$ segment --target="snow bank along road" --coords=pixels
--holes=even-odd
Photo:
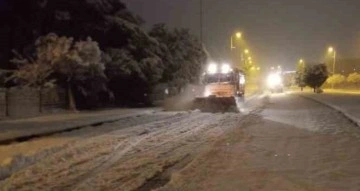
[[[346,118],[330,108],[300,97],[283,94],[251,100],[247,105],[246,113],[237,114],[233,113],[218,114],[194,112],[160,112],[144,114],[96,127],[91,127],[52,136],[0,147],[1,151],[10,153],[17,150],[27,156],[8,157],[3,159],[1,190],[133,190],[137,191],[154,190],[282,190],[360,190],[360,154],[359,129]]]
[[[316,100],[322,103],[324,103],[340,111],[345,115],[352,119],[355,122],[360,125],[360,94],[356,93],[338,93],[326,92],[322,94],[320,94],[300,93],[300,95]]]

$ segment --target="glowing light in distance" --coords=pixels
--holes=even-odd
[[[238,32],[234,35],[236,35],[236,38],[240,39],[242,37],[242,33]]]
[[[229,64],[223,64],[221,68],[221,73],[225,74],[231,72],[231,68]]]
[[[245,77],[246,76],[242,75],[241,74],[240,79],[239,81],[241,85],[244,85],[246,81]]]
[[[281,85],[282,85],[282,79],[279,73],[273,73],[269,75],[267,79],[267,83],[268,87],[275,87]]]
[[[208,67],[208,73],[211,74],[215,74],[217,71],[217,67],[216,63],[210,63]]]

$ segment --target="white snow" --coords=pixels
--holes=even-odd
[[[325,105],[321,104],[305,98],[294,95],[288,94],[275,94],[271,96],[270,103],[269,107],[263,112],[264,117],[267,119],[279,122],[300,128],[315,132],[330,133],[337,133],[350,131],[354,131],[354,125],[347,118],[342,115],[339,115],[338,111],[330,108]],[[278,103],[281,102],[281,105]]]
[[[42,190],[46,189],[53,190],[70,190],[109,189],[108,186],[116,186],[117,190],[131,190],[140,186],[146,182],[147,177],[151,177],[158,172],[163,170],[167,166],[180,160],[186,156],[191,156],[193,152],[205,146],[208,140],[215,139],[228,129],[236,124],[236,118],[241,117],[241,114],[217,114],[193,112],[165,113],[159,112],[151,115],[168,115],[168,117],[154,121],[141,123],[141,118],[138,119],[137,124],[129,128],[122,128],[124,122],[103,125],[100,129],[104,128],[108,130],[97,136],[87,138],[78,132],[69,133],[67,136],[80,136],[80,138],[70,142],[59,151],[50,155],[46,158],[40,159],[37,163],[15,173],[2,184],[8,190],[17,189],[15,190],[31,189]],[[87,135],[92,134],[96,134],[93,129],[89,129]],[[233,120],[227,121],[228,117]],[[119,179],[124,180],[116,182]]]
[[[332,108],[343,113],[344,115],[353,121],[360,127],[360,95],[356,94],[349,94],[343,93],[345,94],[337,93],[324,93],[322,94],[301,94],[301,95],[314,100],[323,104],[327,105]]]
[[[286,94],[276,94],[262,99],[252,99],[243,105],[251,108],[240,114],[230,113],[218,114],[195,112],[166,112],[146,113],[139,117],[131,117],[126,120],[56,136],[52,138],[76,137],[56,151],[17,172],[0,184],[4,190],[160,190],[236,190],[240,188],[270,190],[305,190],[300,188],[310,188],[308,190],[347,190],[360,187],[356,181],[359,177],[360,145],[356,135],[360,135],[359,129],[345,117],[329,107],[298,96]]]

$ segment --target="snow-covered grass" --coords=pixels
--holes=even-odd
[[[358,89],[324,89],[324,92],[327,93],[333,93],[348,94],[355,94],[359,95],[360,94],[360,90]]]

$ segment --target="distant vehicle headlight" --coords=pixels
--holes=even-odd
[[[280,75],[281,74],[275,73],[271,74],[270,74],[267,79],[267,83],[268,87],[273,88],[271,87],[275,87],[281,85],[282,85],[282,79]]]

